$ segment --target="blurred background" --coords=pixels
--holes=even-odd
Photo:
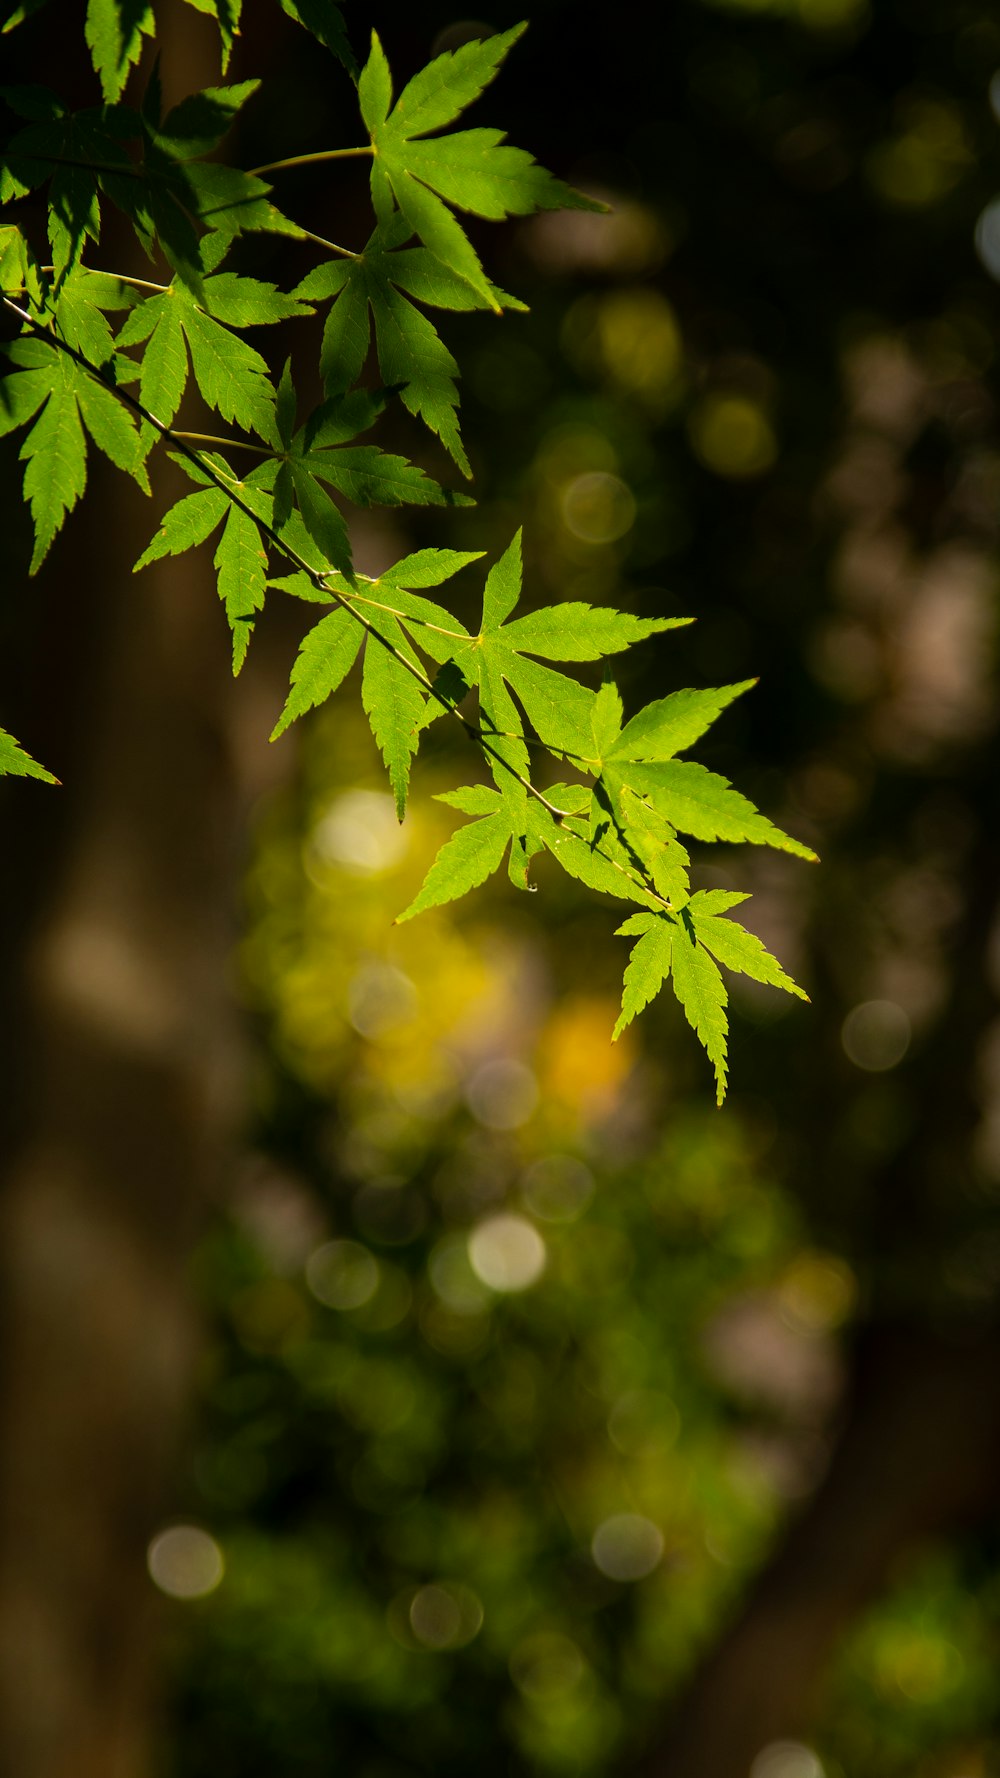
[[[498,552],[524,522],[528,603],[579,598],[698,622],[632,651],[619,674],[628,707],[680,686],[761,677],[698,752],[822,855],[822,865],[715,847],[701,882],[754,890],[746,915],[813,1000],[735,986],[731,1100],[717,1113],[707,1067],[669,995],[610,1046],[625,953],[613,908],[541,865],[532,900],[500,884],[398,930],[392,925],[453,822],[432,793],[462,780],[466,744],[435,725],[401,829],[351,686],[299,736],[266,748],[302,624],[277,611],[232,689],[209,563],[127,572],[154,527],[144,503],[100,476],[33,591],[5,602],[0,655],[9,724],[67,787],[3,786],[3,1387],[0,1492],[0,1769],[18,1778],[557,1778],[989,1778],[1000,1771],[1000,925],[1000,784],[996,695],[1000,217],[1000,19],[988,0],[676,0],[659,13],[536,0],[530,33],[475,114],[612,207],[476,231],[490,276],[531,304],[527,316],[448,318],[479,505],[466,511],[357,519],[355,558],[371,574],[425,543]],[[246,166],[356,139],[351,87],[286,19],[253,0],[230,76],[269,75],[233,150]],[[357,48],[375,23],[400,83],[432,53],[516,20],[386,0],[348,13]],[[349,167],[285,174],[278,201],[317,232],[360,247],[370,227],[363,173]],[[158,43],[173,96],[219,78],[207,21],[166,8]],[[244,267],[290,288],[311,262],[293,244],[257,239]],[[381,435],[448,481],[444,455],[399,411]],[[308,378],[314,339],[255,340]],[[21,538],[13,449],[7,450],[2,521]],[[459,585],[463,616],[479,609],[476,571]]]

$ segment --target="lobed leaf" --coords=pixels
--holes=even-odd
[[[110,104],[119,98],[131,69],[141,57],[143,36],[154,36],[156,27],[152,7],[147,0],[88,0],[85,27],[85,36],[95,71],[99,76],[105,101]]]
[[[636,761],[665,761],[690,747],[705,733],[724,708],[758,682],[754,679],[723,687],[700,690],[681,690],[648,705],[627,723],[608,754],[608,759]]]
[[[721,1105],[725,1097],[727,1078],[728,995],[717,966],[707,950],[698,943],[691,925],[684,915],[675,922],[670,959],[672,986],[686,1018],[700,1040],[714,1068],[716,1080],[717,1103]]]
[[[321,704],[340,686],[360,652],[363,633],[355,618],[344,609],[336,609],[323,618],[310,630],[300,646],[291,674],[291,690],[270,739],[274,741],[299,717],[311,708]]]
[[[619,934],[638,934],[638,942],[632,950],[624,975],[622,1008],[612,1034],[613,1040],[617,1039],[630,1022],[655,998],[670,972],[675,926],[653,912],[632,917],[617,929]]]
[[[427,141],[428,132],[449,124],[482,92],[525,27],[520,25],[480,42],[473,42],[438,57],[409,81],[393,110],[390,71],[376,33],[372,35],[371,54],[358,82],[361,111],[373,145],[372,196],[381,223],[389,223],[392,197],[408,226],[443,265],[470,287],[478,300],[497,311],[502,306],[466,233],[448,205],[494,219],[544,208],[573,207],[602,208],[552,177],[524,151],[504,145],[502,134],[494,130],[466,131]]]
[[[32,777],[48,783],[56,784],[60,781],[51,773],[35,761],[8,732],[0,728],[0,775],[11,775]]]
[[[263,607],[266,584],[266,555],[258,526],[240,507],[231,504],[214,558],[218,574],[218,591],[225,608],[233,639],[233,673],[237,675],[244,661],[252,632],[254,615]]]
[[[501,811],[459,829],[440,849],[417,896],[397,918],[397,924],[431,908],[459,898],[481,884],[501,866],[512,837],[511,826]]]

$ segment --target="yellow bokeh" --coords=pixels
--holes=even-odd
[[[903,129],[895,137],[876,146],[870,153],[867,163],[868,178],[880,197],[892,205],[901,208],[920,208],[936,201],[950,192],[974,160],[960,118],[952,107],[940,101],[910,99],[903,107]]]
[[[777,440],[769,418],[761,404],[742,394],[711,393],[702,398],[693,410],[690,420],[690,436],[695,453],[704,465],[716,474],[732,479],[752,478],[765,472],[773,466],[778,454]]]
[[[543,1104],[570,1112],[575,1121],[586,1124],[609,1113],[634,1064],[634,1047],[627,1032],[615,1045],[608,1040],[618,1010],[610,996],[578,996],[557,1005],[546,1023],[538,1044],[538,1065]]]
[[[607,372],[620,387],[658,410],[666,407],[677,393],[683,353],[680,331],[672,307],[660,293],[648,287],[614,292],[601,300],[597,312],[597,329],[600,353]]]

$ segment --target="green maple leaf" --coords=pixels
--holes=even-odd
[[[34,760],[9,733],[0,728],[0,775],[15,775],[31,777],[53,784],[60,782],[52,774]]]
[[[433,907],[455,900],[487,880],[502,864],[509,852],[509,874],[516,887],[527,888],[527,866],[532,856],[541,850],[554,819],[550,813],[527,795],[520,785],[510,780],[502,792],[483,785],[466,787],[440,795],[438,799],[477,819],[457,830],[439,851],[417,896],[397,918],[397,924]]]
[[[479,686],[480,721],[498,784],[502,785],[504,770],[527,777],[529,760],[520,708],[545,747],[579,761],[594,752],[589,722],[596,695],[586,687],[530,657],[569,662],[591,661],[624,649],[637,640],[673,626],[675,620],[643,620],[611,610],[601,611],[573,601],[507,621],[520,598],[522,579],[520,531],[486,578],[480,632],[473,637],[452,619],[450,636],[414,636],[435,660],[453,661],[469,685]]]
[[[224,73],[228,67],[236,35],[238,34],[242,8],[242,0],[187,0],[194,10],[211,17],[215,20],[220,33],[222,53],[222,69]]]
[[[145,343],[139,376],[142,404],[166,427],[177,414],[191,368],[203,400],[226,420],[273,442],[275,435],[274,394],[265,359],[232,329],[269,324],[312,312],[306,304],[279,292],[273,284],[221,272],[202,281],[199,303],[181,283],[145,300],[130,314],[115,343],[120,349]]]
[[[64,278],[49,305],[41,307],[40,320],[50,320],[54,330],[92,365],[100,369],[115,358],[116,346],[112,328],[106,317],[109,312],[131,310],[140,300],[139,292],[116,277],[76,265]]]
[[[617,935],[638,936],[625,970],[622,1009],[613,1031],[613,1040],[617,1039],[625,1028],[656,996],[670,973],[672,948],[676,927],[673,921],[656,912],[631,915],[617,930]]]
[[[357,64],[347,36],[339,4],[334,0],[279,0],[286,14],[298,22],[332,53],[336,56],[353,76],[357,77]]]
[[[261,178],[221,162],[202,158],[218,146],[239,112],[258,90],[261,82],[252,80],[188,95],[161,122],[158,84],[152,81],[137,122],[143,139],[142,182],[129,214],[149,246],[157,237],[178,276],[198,295],[202,271],[217,264],[220,253],[240,232],[270,231],[305,239],[304,231],[277,210],[270,198],[271,187]],[[211,230],[221,243],[210,261],[205,238],[199,241],[191,219]]]
[[[616,1039],[631,1020],[654,998],[668,977],[687,1020],[704,1047],[714,1069],[718,1104],[724,1101],[727,1079],[728,995],[715,961],[698,941],[686,911],[676,915],[665,913],[643,913],[631,916],[618,930],[620,935],[639,936],[626,969],[622,1010],[612,1036]]]
[[[607,691],[600,732],[594,731],[594,756],[587,764],[598,776],[594,797],[593,824],[612,823],[623,840],[641,808],[654,812],[665,824],[664,839],[680,832],[700,840],[721,840],[768,845],[814,861],[816,853],[775,826],[724,778],[697,763],[673,757],[700,737],[723,708],[756,682],[747,681],[726,687],[676,693],[647,707],[622,729],[620,700],[615,690]]]
[[[323,703],[341,684],[360,652],[364,631],[350,611],[338,608],[325,615],[307,634],[300,647],[291,672],[291,689],[280,718],[270,737],[273,742],[297,719],[310,709]]]
[[[152,5],[146,0],[88,0],[85,28],[85,36],[95,71],[99,76],[105,101],[110,104],[118,99],[127,81],[130,70],[138,61],[142,53],[144,36],[154,36],[156,28]]]
[[[520,310],[525,306],[491,284],[493,303],[488,305],[468,283],[435,258],[426,248],[398,248],[399,218],[376,230],[362,253],[350,260],[325,263],[309,273],[294,293],[309,300],[334,299],[325,325],[320,364],[328,394],[343,392],[360,377],[369,349],[373,320],[380,372],[386,385],[398,387],[403,404],[435,433],[466,476],[471,473],[457,424],[459,367],[428,318],[415,307],[411,298],[445,309],[467,310],[489,306]]]
[[[86,483],[87,435],[115,465],[131,475],[148,494],[149,488],[143,461],[142,443],[133,422],[109,388],[75,362],[68,354],[39,336],[16,341],[3,349],[19,370],[0,381],[0,434],[10,432],[38,415],[19,452],[26,464],[24,491],[32,513],[36,541],[29,572],[37,571],[57,533],[82,493]]]
[[[302,238],[304,232],[274,208],[266,182],[220,162],[198,159],[214,148],[260,83],[251,81],[192,94],[160,121],[158,83],[152,80],[141,113],[117,102],[71,114],[43,88],[12,88],[11,104],[29,121],[11,140],[0,167],[0,203],[15,199],[49,180],[49,233],[56,279],[79,260],[86,240],[99,238],[101,196],[107,196],[128,218],[151,257],[159,245],[178,278],[197,296],[205,268],[199,234],[200,227],[229,238],[244,230],[269,230]],[[128,150],[136,142],[142,148],[139,162]]]
[[[20,228],[11,224],[2,224],[0,228],[0,290],[4,295],[16,299],[26,299],[36,308],[44,301],[41,277],[34,254]]]
[[[471,242],[452,211],[457,208],[491,220],[551,208],[603,208],[553,178],[525,151],[505,145],[504,133],[491,129],[465,130],[439,138],[430,135],[451,123],[491,83],[508,52],[527,27],[523,24],[479,42],[470,42],[433,60],[407,84],[393,109],[391,75],[378,36],[373,32],[370,57],[359,78],[359,101],[373,149],[372,190],[377,216],[387,222],[394,199],[408,226],[441,262],[466,281],[488,307],[500,307]]]
[[[287,364],[279,388],[272,439],[278,453],[250,477],[254,485],[274,494],[274,525],[282,537],[294,544],[288,521],[296,519],[320,552],[319,567],[331,564],[353,583],[351,556],[344,518],[326,488],[331,488],[359,507],[464,503],[464,497],[450,495],[416,466],[373,445],[357,445],[353,441],[372,426],[385,404],[386,395],[357,391],[322,403],[303,427],[295,428],[294,392]]]
[[[744,894],[722,891],[700,891],[691,897],[685,911],[701,944],[725,967],[736,973],[741,973],[762,984],[777,987],[805,1001],[809,998],[802,988],[788,975],[759,938],[736,921],[723,917],[729,910],[750,897]]]
[[[7,14],[0,29],[0,34],[5,34],[14,29],[46,4],[46,0],[21,0],[21,4],[10,5],[10,0],[7,0],[6,9]]]
[[[724,1100],[727,1074],[728,995],[716,963],[762,983],[782,989],[804,1000],[808,998],[756,936],[724,915],[748,898],[745,894],[725,891],[698,891],[679,912],[638,913],[626,920],[617,933],[638,938],[625,971],[622,1009],[613,1034],[615,1038],[652,1001],[668,976],[686,1017],[702,1043],[715,1069],[718,1103]]]
[[[625,726],[606,750],[606,759],[613,761],[643,762],[668,760],[695,744],[730,703],[756,684],[758,680],[753,679],[723,687],[698,690],[683,689],[643,707]]]
[[[445,610],[411,590],[441,584],[478,557],[476,553],[426,549],[401,561],[363,588],[333,574],[327,582],[345,604],[354,606],[364,623],[343,606],[319,621],[304,639],[292,670],[290,694],[271,738],[276,739],[294,720],[325,699],[339,686],[358,654],[367,627],[361,698],[387,767],[400,819],[404,816],[410,768],[428,711],[427,679],[407,632],[421,634],[433,626],[436,634],[452,635],[458,622]],[[314,591],[300,584],[308,577],[298,574],[278,583],[299,596],[315,597]]]
[[[232,633],[234,676],[243,665],[253,627],[253,619],[263,606],[267,579],[266,551],[258,520],[237,506],[223,488],[209,484],[184,497],[166,512],[153,539],[134,565],[134,572],[167,555],[178,555],[206,541],[221,525],[223,529],[214,556],[219,592]],[[268,524],[271,503],[248,483],[237,483],[223,462],[216,458],[215,463],[243,502],[256,508],[258,519]]]
[[[70,114],[47,88],[6,88],[7,100],[18,114],[27,117],[26,127],[14,134],[0,162],[0,203],[15,201],[48,180],[48,233],[57,285],[68,269],[79,262],[87,238],[97,241],[100,230],[100,192],[115,193],[127,206],[135,201],[141,185],[125,144],[136,134],[137,121],[133,113],[116,104]]]
[[[770,846],[815,863],[817,855],[811,848],[788,835],[762,815],[748,798],[734,789],[727,779],[695,762],[674,760],[652,765],[628,765],[626,778],[632,789],[651,803],[677,831],[702,841],[720,840]]]

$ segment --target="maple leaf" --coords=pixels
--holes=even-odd
[[[60,782],[52,774],[33,759],[8,732],[0,728],[0,775],[10,775],[27,776],[54,784]]]
[[[698,892],[677,912],[645,912],[632,915],[618,929],[618,935],[638,937],[625,972],[622,1009],[613,1034],[615,1038],[652,1001],[668,977],[685,1014],[714,1065],[719,1105],[725,1096],[727,1078],[728,996],[717,963],[762,983],[778,987],[804,1000],[808,998],[756,936],[724,915],[748,898],[746,894],[718,890]]]
[[[511,697],[512,690],[540,741],[551,750],[579,761],[593,751],[589,718],[596,694],[590,689],[530,657],[569,662],[591,661],[627,648],[634,641],[674,626],[676,620],[645,620],[575,602],[544,609],[507,622],[520,597],[522,581],[521,531],[487,576],[479,634],[473,637],[452,619],[450,635],[413,635],[436,661],[453,661],[469,685],[479,687],[480,721],[494,769],[527,776],[529,758],[520,710]]]
[[[0,436],[38,416],[20,448],[20,456],[26,463],[23,489],[30,505],[36,538],[29,572],[36,572],[67,516],[77,502],[86,485],[87,435],[115,465],[130,474],[148,494],[149,487],[143,462],[142,442],[133,422],[111,390],[56,345],[38,336],[15,341],[3,348],[18,369],[0,382]]]
[[[390,776],[400,820],[404,815],[411,761],[417,749],[428,707],[427,680],[403,624],[413,631],[444,627],[450,635],[458,623],[447,611],[410,590],[442,584],[479,555],[447,550],[424,550],[397,563],[376,580],[365,582],[363,587],[330,575],[329,588],[343,601],[342,607],[320,620],[304,639],[292,670],[290,694],[271,738],[276,739],[294,720],[335,691],[357,657],[367,628],[361,698]],[[301,574],[276,583],[302,596]]]
[[[281,382],[271,438],[279,452],[249,478],[253,485],[273,493],[275,529],[290,541],[287,524],[296,511],[305,530],[321,552],[321,566],[332,564],[352,583],[354,578],[345,520],[326,489],[331,487],[359,507],[464,503],[464,497],[447,493],[420,468],[373,445],[357,445],[352,442],[371,427],[386,403],[385,391],[374,394],[359,390],[324,402],[301,428],[296,428],[294,393],[287,364]]]
[[[654,998],[668,976],[687,1020],[704,1047],[715,1071],[718,1104],[724,1101],[727,1079],[728,994],[717,966],[705,948],[699,944],[689,919],[684,911],[678,915],[667,913],[641,913],[630,917],[618,930],[619,935],[639,936],[625,973],[622,1010],[612,1035],[616,1039],[631,1020]]]
[[[720,688],[678,692],[647,707],[622,729],[621,703],[616,690],[607,691],[603,730],[594,736],[596,757],[588,764],[598,775],[594,805],[594,823],[609,819],[616,823],[622,836],[640,808],[656,813],[672,834],[683,833],[700,840],[717,840],[767,845],[815,861],[815,852],[771,823],[728,780],[698,763],[678,759],[673,755],[693,744],[730,702],[757,682],[752,680]]]
[[[280,0],[283,11],[297,22],[337,57],[352,75],[357,76],[357,63],[347,36],[338,0]]]
[[[397,216],[374,232],[362,253],[348,260],[325,263],[306,276],[293,294],[311,301],[334,298],[324,330],[320,364],[328,394],[341,393],[360,377],[369,351],[373,320],[380,373],[386,385],[398,386],[402,403],[435,433],[466,476],[471,473],[457,423],[459,368],[429,319],[416,308],[411,298],[445,309],[467,310],[489,306],[523,310],[526,306],[491,284],[492,302],[488,305],[475,289],[423,247],[399,248],[409,231]]]
[[[685,910],[699,940],[723,966],[763,984],[779,988],[805,1001],[809,998],[803,989],[788,975],[759,938],[736,921],[722,917],[733,907],[750,898],[745,894],[717,890],[695,892]]]
[[[397,918],[397,924],[429,909],[458,898],[481,884],[500,867],[509,850],[509,874],[516,887],[527,887],[526,875],[528,860],[541,849],[554,819],[550,812],[527,796],[522,786],[510,780],[502,791],[482,785],[465,787],[438,795],[438,799],[477,819],[459,830],[441,847],[415,899]]]
[[[99,75],[105,102],[116,102],[124,88],[130,71],[142,54],[144,36],[154,36],[156,28],[152,5],[144,0],[88,0],[85,27],[85,36],[95,70]]]
[[[56,281],[80,259],[86,240],[100,237],[100,197],[107,196],[130,220],[146,252],[152,257],[159,245],[178,279],[197,297],[205,269],[198,226],[229,238],[245,230],[269,230],[302,238],[303,232],[270,202],[270,186],[259,178],[218,162],[198,159],[218,145],[239,110],[259,87],[259,80],[208,89],[187,97],[160,122],[158,80],[152,79],[141,113],[116,102],[70,114],[46,88],[8,88],[9,103],[29,121],[11,140],[0,167],[0,202],[9,202],[49,180],[49,234]],[[138,164],[128,150],[131,143],[140,143],[143,156]]]
[[[495,221],[511,214],[525,215],[539,209],[570,208],[600,210],[605,207],[572,190],[539,166],[528,152],[505,144],[504,132],[481,128],[432,137],[464,111],[493,79],[508,52],[527,27],[523,24],[441,55],[413,76],[393,108],[391,74],[377,34],[372,34],[371,53],[358,81],[361,111],[373,145],[372,194],[378,219],[387,221],[394,200],[409,227],[442,263],[465,280],[487,306],[499,310],[500,305],[470,240],[453,213],[455,207]]]
[[[100,231],[99,194],[116,192],[128,206],[136,198],[139,182],[125,143],[137,132],[135,115],[117,104],[69,113],[57,97],[42,86],[5,88],[6,99],[17,115],[26,117],[26,126],[13,135],[0,162],[0,204],[13,201],[49,181],[47,226],[56,282],[80,259],[87,238],[97,242]]]
[[[106,317],[109,312],[130,310],[141,300],[138,292],[118,278],[80,265],[70,270],[58,286],[58,291],[48,304],[39,305],[39,319],[45,321],[50,318],[54,330],[92,365],[99,369],[115,358],[116,344],[111,326]]]
[[[20,299],[27,298],[33,305],[40,306],[44,300],[41,277],[33,251],[20,228],[12,224],[2,224],[0,228],[0,289],[7,296]]]
[[[191,367],[202,399],[225,419],[272,442],[275,435],[274,396],[265,359],[232,329],[268,324],[310,313],[308,305],[279,292],[273,284],[221,272],[202,281],[199,301],[179,282],[160,295],[149,297],[130,315],[115,343],[121,349],[146,342],[139,375],[141,402],[163,426],[169,426],[178,411]]]
[[[267,557],[258,520],[242,509],[246,504],[257,505],[257,517],[266,524],[269,520],[270,503],[247,483],[238,483],[221,459],[206,459],[239,497],[243,505],[237,505],[226,490],[204,477],[207,484],[181,499],[165,513],[156,534],[133,567],[135,572],[166,555],[177,555],[206,541],[221,525],[223,529],[214,556],[219,592],[232,633],[234,675],[238,673],[245,659],[255,616],[263,606],[266,586]]]

